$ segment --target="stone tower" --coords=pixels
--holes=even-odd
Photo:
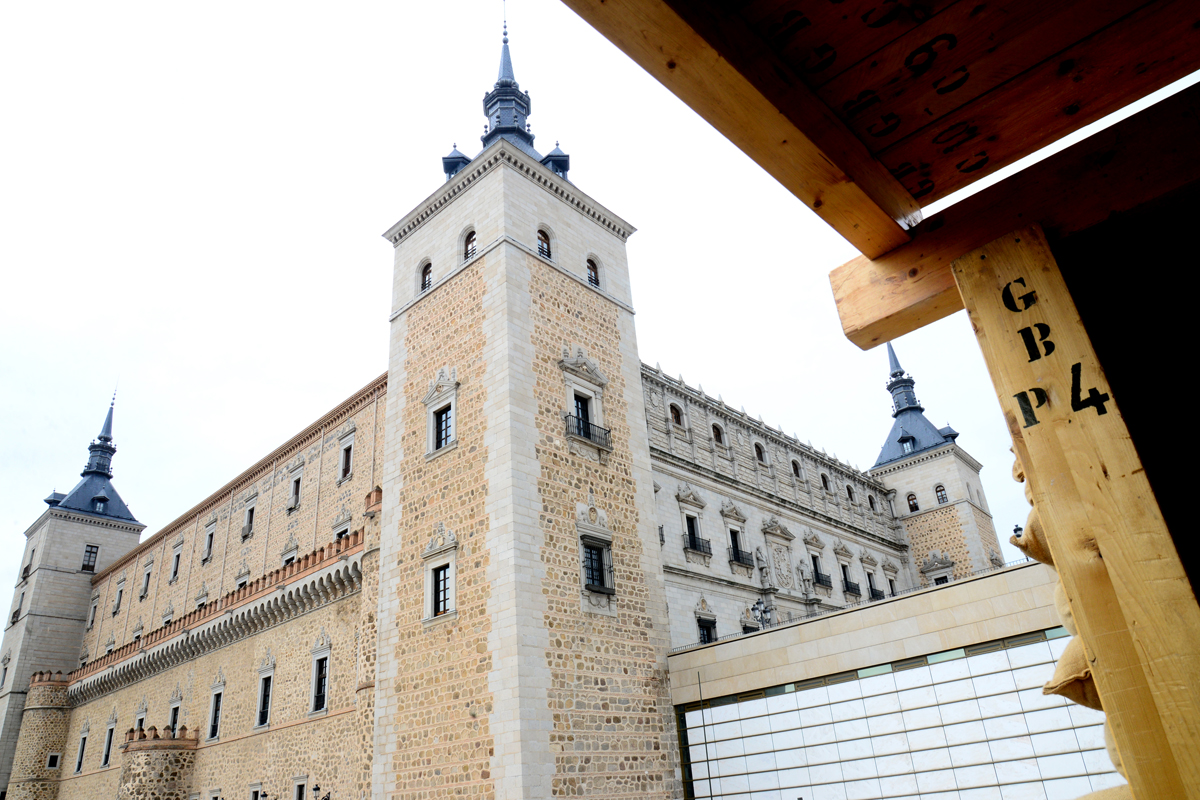
[[[905,529],[920,582],[934,584],[1004,563],[979,475],[981,465],[957,444],[958,432],[948,426],[938,429],[924,416],[924,409],[915,395],[915,381],[900,365],[893,348],[888,343],[889,373],[887,388],[893,399],[893,426],[870,473],[888,487],[895,512]]]
[[[112,458],[116,451],[112,438],[113,408],[111,404],[99,435],[89,446],[89,459],[77,485],[68,494],[53,492],[45,501],[49,507],[25,532],[23,563],[0,650],[0,787],[8,784],[30,676],[36,671],[67,673],[80,665],[79,647],[86,627],[91,623],[91,577],[136,547],[143,525],[135,519],[112,484]]]
[[[373,792],[378,797],[450,796],[505,798],[676,796],[676,750],[666,678],[667,629],[659,542],[654,523],[653,488],[625,245],[634,228],[567,180],[568,157],[559,148],[544,157],[535,150],[527,119],[531,103],[515,79],[506,33],[498,81],[484,99],[488,122],[481,152],[470,160],[456,149],[442,161],[448,181],[384,234],[395,248],[382,513]]]

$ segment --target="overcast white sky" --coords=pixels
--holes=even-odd
[[[443,182],[440,159],[453,145],[473,156],[484,124],[481,98],[495,80],[500,48],[501,2],[227,2],[53,2],[0,4],[0,268],[4,277],[0,326],[0,487],[0,576],[16,577],[26,529],[45,509],[42,497],[75,485],[116,383],[114,483],[151,535],[386,369],[392,247],[380,234]],[[863,353],[842,336],[826,275],[857,252],[712,128],[556,0],[516,0],[507,10],[516,77],[533,98],[532,128],[542,153],[561,140],[575,184],[639,228],[628,245],[642,358],[864,469],[873,464],[891,424],[884,349]],[[983,481],[1002,541],[1028,511],[1019,487],[1009,477],[1011,457],[999,407],[965,315],[960,313],[895,342],[932,422],[960,430],[959,444],[984,464]]]

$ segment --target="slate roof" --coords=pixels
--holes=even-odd
[[[887,346],[889,358],[889,377],[887,388],[893,397],[894,407],[893,416],[895,420],[874,465],[877,467],[952,444],[959,434],[948,425],[940,429],[935,426],[924,416],[923,409],[915,395],[913,378],[902,369],[890,342]],[[911,441],[911,449],[905,450],[905,440]]]
[[[111,459],[116,450],[112,440],[113,404],[110,406],[101,433],[89,446],[89,459],[79,483],[65,495],[54,491],[44,502],[53,507],[67,509],[94,517],[108,518],[140,524],[123,501],[112,482]]]

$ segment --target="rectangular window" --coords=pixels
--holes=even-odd
[[[335,535],[335,540],[340,540],[344,538],[349,535],[349,529],[345,528],[338,531]]]
[[[248,576],[243,576],[237,579],[236,589],[240,589],[244,587],[248,584]]]
[[[293,508],[298,507],[300,501],[301,483],[302,478],[298,477],[293,479],[291,493],[291,505]]]
[[[894,579],[888,579],[889,590],[890,594],[894,596],[896,592],[896,588]]]
[[[579,394],[574,394],[576,415],[582,425],[585,427],[590,423],[590,398]]]
[[[296,784],[295,791],[294,800],[305,800],[306,796],[306,784]]]
[[[735,553],[740,553],[742,549],[740,545],[740,532],[731,528],[729,532],[731,545]]]
[[[120,610],[123,598],[124,584],[123,582],[118,584],[116,596],[112,613],[116,615]]]
[[[140,597],[144,598],[148,595],[151,578],[151,570],[147,569],[144,573],[143,582],[140,593]]]
[[[107,729],[105,737],[105,741],[101,766],[105,767],[109,766],[111,754],[111,749],[115,728],[116,727],[110,725]]]
[[[935,585],[946,585],[949,581],[948,577],[942,576],[943,577],[938,577],[934,580]]]
[[[86,545],[83,562],[81,570],[87,572],[95,572],[98,556],[99,546],[93,545]]]
[[[272,682],[272,675],[264,675],[260,682],[260,693],[258,715],[258,725],[261,726],[269,723]]]
[[[81,773],[85,754],[87,739],[87,735],[81,737],[78,751],[77,762],[75,770],[75,773]]]
[[[47,760],[47,769],[59,769],[60,753],[49,753]]]
[[[169,724],[168,726],[170,731],[171,731],[173,735],[177,727],[180,711],[180,707],[178,704],[172,706],[170,711]]]
[[[697,518],[692,516],[686,516],[686,521],[687,533],[690,539],[695,539],[698,535]]]
[[[716,630],[715,621],[711,620],[702,620],[698,620],[699,638],[699,644],[706,644],[716,641]]]
[[[93,627],[95,622],[96,617],[98,610],[98,601],[93,601],[90,612],[88,624],[89,629]]]
[[[143,713],[136,718],[135,725],[135,729],[139,731],[144,730],[145,724],[145,714]]]
[[[4,686],[6,682],[8,667],[5,665],[0,673],[0,687]]]
[[[215,535],[215,528],[209,528],[206,533],[204,556],[205,559],[210,558],[212,553]]]
[[[868,571],[866,574],[869,587],[871,590],[875,590],[876,588],[874,576],[874,573]]]
[[[181,559],[181,551],[177,548],[173,554],[171,574],[171,580],[173,581],[178,578]]]
[[[323,656],[316,659],[314,665],[313,697],[312,710],[317,711],[324,710],[326,706],[327,672],[328,666],[328,656]]]
[[[242,534],[243,539],[248,538],[253,533],[254,519],[254,514],[255,508],[252,506],[246,509],[245,518]]]
[[[844,581],[848,583],[849,581],[848,566],[845,564],[840,564],[841,571]]]
[[[612,574],[611,549],[609,545],[593,541],[585,540],[583,548],[583,558],[584,577],[586,588],[590,591],[612,594],[616,593]]]
[[[434,449],[438,450],[448,445],[452,439],[453,429],[452,406],[448,406],[435,412],[434,425],[435,444]]]
[[[214,739],[218,737],[219,733],[221,712],[222,696],[223,692],[215,692],[212,696],[212,701],[208,739]]]
[[[451,610],[449,606],[450,596],[450,564],[444,564],[434,569],[432,574],[433,582],[433,616],[440,616]]]
[[[348,445],[342,449],[341,468],[340,478],[343,479],[350,477],[352,470],[352,457],[353,445]]]

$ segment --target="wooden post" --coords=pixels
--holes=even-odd
[[[952,262],[952,271],[984,356],[1054,558],[1091,664],[1093,676],[1135,798],[1200,798],[1200,611],[1120,412],[1040,226],[1008,234]],[[1119,313],[1120,287],[1113,285],[1114,315]],[[1168,376],[1146,376],[1147,380],[1162,380],[1166,391]]]

